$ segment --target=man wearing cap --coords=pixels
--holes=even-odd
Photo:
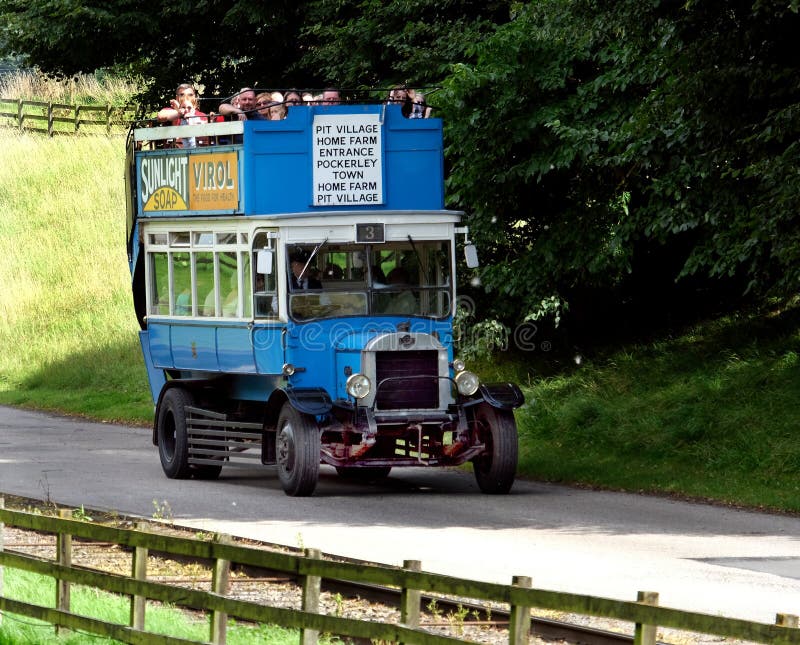
[[[303,271],[306,267],[309,257],[302,253],[295,253],[290,256],[290,265],[292,273],[290,279],[290,283],[292,290],[316,289],[321,289],[323,284],[315,277],[309,275],[309,270]]]

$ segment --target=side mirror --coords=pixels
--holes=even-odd
[[[475,245],[470,243],[465,246],[465,256],[466,264],[468,268],[476,268],[480,266],[477,251]]]
[[[273,273],[273,251],[270,249],[262,249],[257,252],[257,257],[256,270],[258,274],[268,275]]]

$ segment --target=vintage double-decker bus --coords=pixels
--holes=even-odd
[[[519,388],[510,383],[484,384],[453,355],[453,328],[457,241],[463,240],[469,265],[477,261],[459,212],[445,210],[441,119],[404,119],[397,105],[341,105],[333,106],[292,106],[283,121],[245,121],[162,127],[133,127],[129,135],[126,180],[128,190],[127,247],[140,340],[155,407],[153,437],[165,475],[171,478],[215,478],[230,465],[275,465],[284,492],[297,497],[314,493],[322,463],[333,466],[340,476],[366,481],[387,477],[392,468],[416,466],[442,467],[472,462],[478,485],[484,493],[508,493],[515,479],[518,443],[513,410],[524,402]],[[189,137],[207,145],[174,148],[171,143]]]

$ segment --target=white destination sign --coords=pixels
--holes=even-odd
[[[369,205],[383,203],[382,166],[382,133],[379,114],[349,115],[315,115],[313,123],[313,206]]]

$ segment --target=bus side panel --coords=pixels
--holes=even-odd
[[[219,371],[219,365],[217,359],[217,349],[215,345],[214,327],[175,324],[170,326],[170,333],[171,351],[173,359],[174,367],[179,369],[209,371]]]
[[[150,342],[150,337],[148,331],[139,331],[139,337],[152,398],[155,404],[162,389],[166,382],[166,378],[163,370],[155,368],[152,358]]]
[[[154,365],[160,369],[170,369],[174,368],[172,357],[170,339],[170,325],[162,323],[149,322],[147,331],[149,342],[149,354]]]
[[[220,326],[216,330],[218,369],[227,373],[256,373],[256,366],[250,329],[246,327]]]
[[[282,326],[254,327],[252,335],[252,339],[255,356],[256,366],[258,374],[280,374],[285,360],[284,354],[281,342],[283,331],[286,327]]]

